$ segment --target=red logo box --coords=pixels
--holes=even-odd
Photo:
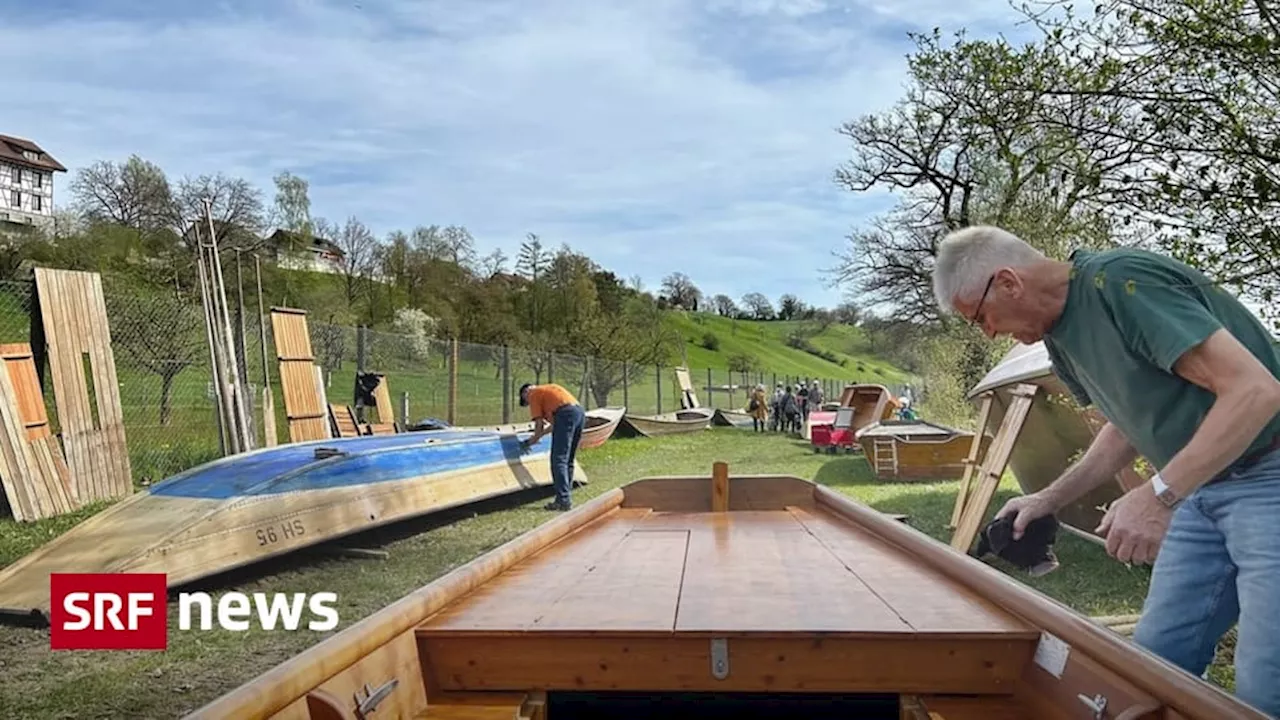
[[[165,574],[86,574],[52,573],[50,577],[50,643],[53,650],[109,649],[114,650],[163,650],[167,648],[167,586]]]

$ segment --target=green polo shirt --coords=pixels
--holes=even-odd
[[[1279,378],[1280,356],[1263,324],[1235,298],[1192,267],[1158,254],[1132,249],[1097,251],[1077,251],[1070,256],[1073,268],[1064,312],[1043,340],[1056,372],[1082,406],[1095,405],[1157,469],[1162,469],[1190,440],[1213,405],[1216,396],[1172,372],[1179,357],[1221,328],[1225,328]],[[1280,418],[1277,414],[1245,452],[1246,456],[1262,448],[1280,431]]]

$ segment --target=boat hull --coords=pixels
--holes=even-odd
[[[716,409],[712,417],[711,424],[715,426],[726,427],[753,428],[755,418],[749,413],[737,410],[732,410]]]
[[[649,478],[606,492],[434,581],[191,714],[189,718],[351,718],[361,698],[383,688],[378,715],[425,718],[428,706],[445,716],[466,716],[461,705],[502,706],[494,717],[556,717],[556,703],[566,695],[625,691],[649,696],[704,691],[782,703],[810,693],[863,694],[885,704],[874,717],[1074,717],[1081,698],[1106,697],[1113,716],[1262,720],[1264,715],[1007,575],[823,486],[787,476],[730,476]],[[598,716],[620,716],[597,707]]]
[[[869,425],[858,434],[858,441],[868,462],[876,473],[878,479],[894,481],[959,479],[964,473],[966,459],[972,447],[974,433],[921,422],[891,422]],[[881,457],[886,449],[883,443],[893,443],[894,462],[890,463]],[[992,437],[984,434],[979,456],[983,457]]]
[[[976,403],[984,392],[993,392],[993,398],[988,426],[993,431],[1000,426],[1013,400],[1012,390],[1020,383],[1035,385],[1038,389],[1010,456],[1009,465],[1023,493],[1030,494],[1046,488],[1084,453],[1103,421],[1096,413],[1079,408],[1070,397],[1068,390],[1052,371],[1051,363],[1042,343],[1016,346],[969,393],[970,400]],[[1114,483],[1105,483],[1055,513],[1058,519],[1076,534],[1098,542],[1103,540],[1093,532],[1104,516],[1098,507],[1105,507],[1143,480],[1135,471],[1130,469],[1123,472]]]
[[[578,447],[584,449],[599,447],[612,437],[623,418],[626,411],[625,407],[607,407],[586,411],[586,426],[583,431]]]
[[[285,445],[222,459],[185,472],[100,512],[56,539],[0,571],[0,609],[9,614],[48,616],[49,574],[68,572],[163,572],[172,587],[374,527],[527,488],[551,485],[547,440],[528,452],[521,452],[518,436],[479,432],[436,432],[349,438]],[[344,454],[330,456],[327,448]]]
[[[699,431],[708,428],[713,414],[712,410],[699,408],[684,410],[652,416],[624,415],[618,429],[619,434],[631,437],[655,437],[673,434]]]

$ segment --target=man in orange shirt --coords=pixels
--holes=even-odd
[[[574,396],[562,386],[555,384],[535,385],[526,383],[519,390],[520,405],[529,407],[535,426],[534,435],[521,443],[523,449],[528,449],[549,432],[552,436],[550,455],[551,472],[556,495],[556,499],[543,508],[549,510],[567,510],[571,508],[571,492],[577,447],[580,441],[585,422],[585,412]]]

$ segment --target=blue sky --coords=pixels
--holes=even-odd
[[[195,2],[123,0],[0,0],[0,57],[8,96],[0,132],[33,139],[72,170],[99,159],[122,160],[133,152],[162,166],[171,178],[219,171],[248,178],[273,197],[272,176],[285,169],[309,179],[313,213],[336,221],[355,214],[380,235],[419,224],[466,225],[484,253],[501,246],[512,257],[528,231],[554,247],[566,242],[624,278],[637,275],[653,290],[669,272],[684,271],[707,294],[794,293],[809,303],[830,306],[840,301],[841,290],[825,288],[820,270],[832,266],[849,230],[890,205],[887,196],[854,195],[835,186],[831,177],[850,149],[835,129],[844,121],[889,107],[902,94],[909,30],[968,28],[971,37],[1015,32],[1016,14],[1003,0],[361,0],[248,0]]]

